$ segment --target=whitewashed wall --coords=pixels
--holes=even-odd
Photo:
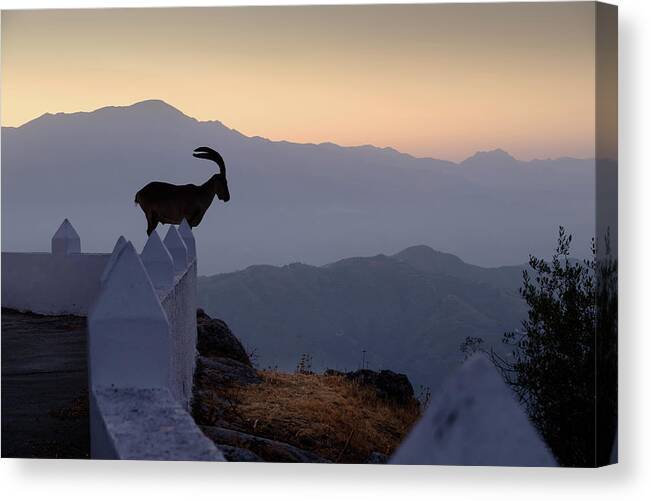
[[[197,281],[196,268],[196,262],[192,262],[187,269],[179,278],[175,285],[169,292],[162,301],[162,305],[167,317],[170,328],[171,349],[170,354],[170,388],[174,396],[185,408],[189,409],[192,395],[192,385],[196,359],[197,328],[196,319],[197,300],[196,285]]]
[[[81,254],[65,256],[58,256],[47,253],[32,253],[2,252],[2,306],[18,310],[51,315],[70,314],[86,316],[89,307],[99,294],[99,278],[109,258],[110,254]]]
[[[36,253],[2,252],[1,272],[2,276],[2,307],[43,314],[56,315],[64,314],[86,315],[90,306],[98,296],[100,285],[100,277],[109,259],[110,254],[89,254],[80,252],[80,239],[73,227],[66,218],[54,235],[51,244],[53,251]]]
[[[100,293],[88,316],[89,338],[89,357],[91,458],[123,459],[223,460],[221,453],[199,430],[189,413],[196,354],[196,260],[194,254],[194,238],[189,228],[183,228],[183,236],[171,225],[163,242],[155,231],[150,236],[140,256],[129,241],[118,241],[102,276]]]

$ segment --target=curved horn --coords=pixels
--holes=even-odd
[[[195,158],[199,158],[211,160],[217,163],[220,169],[220,174],[225,175],[226,168],[225,167],[225,163],[221,155],[216,151],[208,147],[199,147],[194,150],[193,155]]]

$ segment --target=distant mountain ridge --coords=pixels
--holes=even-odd
[[[54,120],[71,121],[108,115],[124,113],[136,115],[142,113],[159,118],[173,118],[186,120],[201,124],[211,124],[220,126],[238,135],[252,139],[292,145],[317,146],[336,149],[357,150],[367,152],[374,152],[417,160],[439,162],[451,165],[472,165],[485,163],[526,162],[517,159],[501,148],[484,151],[478,151],[461,161],[457,162],[429,157],[418,157],[391,147],[381,147],[370,144],[363,144],[351,146],[342,146],[329,141],[318,143],[299,143],[285,140],[275,141],[262,136],[246,136],[235,129],[229,127],[219,120],[199,120],[188,115],[161,99],[149,99],[126,105],[104,106],[92,111],[66,112],[47,112],[18,126],[2,126],[3,132],[34,128],[43,126],[50,127]]]
[[[48,126],[48,121],[57,120],[66,120],[73,121],[79,119],[89,118],[99,116],[106,114],[125,113],[133,114],[146,113],[152,113],[161,117],[166,115],[179,118],[179,117],[198,122],[199,121],[189,116],[162,100],[155,99],[141,101],[127,106],[105,106],[92,111],[66,112],[59,112],[53,113],[47,112],[19,126],[13,127],[3,126],[3,129],[17,129],[35,127],[43,125]]]
[[[459,163],[465,166],[480,166],[500,167],[509,166],[520,162],[503,149],[498,148],[490,151],[479,151]]]
[[[234,330],[251,351],[255,349],[261,366],[277,366],[282,370],[292,370],[303,353],[310,354],[318,371],[327,368],[352,370],[359,368],[363,350],[371,368],[385,368],[405,373],[418,384],[434,387],[463,359],[458,347],[467,336],[480,336],[500,349],[503,332],[518,328],[526,310],[517,292],[521,282],[523,266],[484,268],[467,264],[455,256],[438,252],[426,246],[414,246],[391,256],[381,255],[349,258],[319,267],[296,263],[284,266],[251,266],[241,271],[200,278],[198,286],[200,305],[210,314],[219,314]]]
[[[579,248],[588,249],[594,226],[594,161],[582,159],[519,161],[502,151],[480,152],[461,163],[411,156],[392,149],[371,146],[343,147],[331,143],[303,144],[248,137],[218,121],[200,122],[160,100],[148,100],[130,106],[106,107],[90,112],[46,114],[19,127],[2,127],[2,168],[3,250],[46,250],[51,234],[65,217],[69,218],[81,236],[85,251],[107,251],[121,233],[140,247],[144,244],[145,217],[133,203],[134,192],[152,180],[201,184],[215,171],[212,165],[192,159],[191,152],[196,146],[209,145],[219,150],[225,158],[232,197],[228,205],[215,201],[198,229],[200,273],[212,273],[240,269],[254,263],[300,261],[324,264],[351,255],[371,255],[382,249],[403,249],[417,240],[485,266],[525,261],[529,253],[547,254],[558,225],[567,226]]]
[[[391,257],[406,262],[415,268],[424,272],[440,274],[448,274],[456,277],[474,281],[481,283],[485,282],[509,290],[516,290],[520,287],[522,280],[522,272],[526,265],[503,266],[490,268],[482,267],[466,263],[456,256],[436,251],[425,245],[411,246]]]

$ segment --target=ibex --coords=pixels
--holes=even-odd
[[[135,203],[141,207],[147,219],[147,236],[160,224],[180,224],[185,218],[191,227],[195,227],[199,225],[205,213],[211,204],[215,195],[221,200],[227,203],[230,199],[224,161],[219,153],[207,147],[199,147],[194,150],[193,156],[197,158],[208,159],[217,163],[220,170],[205,183],[200,186],[191,184],[183,185],[177,185],[161,182],[151,182],[138,191],[135,197]]]

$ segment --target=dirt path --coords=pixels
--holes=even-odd
[[[2,309],[2,334],[1,338],[2,356],[2,443],[1,447],[2,457],[55,458],[89,458],[89,441],[87,401],[86,319],[82,317],[64,316],[44,316],[20,313],[12,310]]]

